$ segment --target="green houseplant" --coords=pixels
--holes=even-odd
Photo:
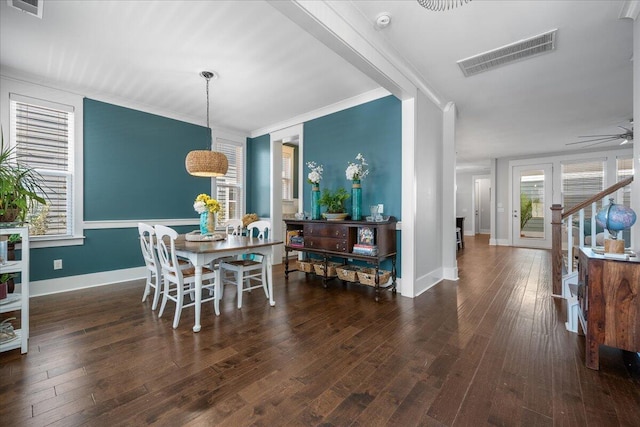
[[[330,190],[325,188],[323,191],[319,201],[320,206],[325,206],[328,213],[342,213],[346,212],[344,202],[350,197],[348,192],[342,187],[334,192]]]
[[[44,193],[39,183],[41,177],[37,171],[14,160],[14,148],[5,146],[3,136],[0,130],[0,222],[24,222],[29,211],[37,203],[45,204],[46,202],[44,198],[38,195]]]

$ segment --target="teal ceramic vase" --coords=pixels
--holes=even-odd
[[[311,220],[317,220],[321,219],[320,204],[319,202],[320,198],[320,193],[319,186],[312,186],[311,199]]]
[[[361,220],[362,218],[361,208],[362,196],[362,190],[360,180],[352,180],[352,191],[351,197],[352,201],[351,220]]]

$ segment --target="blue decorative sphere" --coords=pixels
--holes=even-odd
[[[609,205],[603,207],[596,215],[596,221],[599,225],[613,233],[628,229],[632,227],[636,221],[637,217],[635,212],[630,208],[626,206],[618,204],[614,204],[612,198]]]

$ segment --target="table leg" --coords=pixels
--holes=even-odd
[[[222,281],[220,268],[218,267],[215,271],[215,279],[214,290],[215,294],[214,303],[214,310],[216,315],[219,316],[220,314],[219,305],[221,297],[222,288],[221,279]]]
[[[200,320],[201,314],[201,310],[202,276],[202,265],[196,264],[195,267],[195,320],[193,328],[193,332],[199,332],[201,328]]]
[[[374,280],[375,286],[375,301],[379,303],[380,297],[380,292],[379,273],[379,264],[376,264]]]
[[[272,256],[273,250],[271,249],[266,255],[265,259],[267,272],[266,277],[268,281],[268,286],[269,300],[270,306],[275,306],[275,302],[273,296],[273,285],[272,262]]]
[[[289,258],[288,253],[289,255],[289,250],[287,249],[285,249],[285,261],[284,259],[285,267],[284,271],[285,275],[285,280],[288,280],[289,274]]]

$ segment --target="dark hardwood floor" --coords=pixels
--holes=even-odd
[[[202,332],[192,333],[193,309],[184,310],[178,330],[171,329],[173,306],[159,319],[150,302],[140,303],[143,282],[133,282],[31,299],[31,334],[29,354],[21,356],[17,350],[0,354],[0,425],[11,426],[225,425],[444,426],[519,425],[640,426],[640,363],[637,355],[602,347],[599,372],[584,366],[584,338],[565,331],[562,302],[550,297],[550,253],[540,250],[488,246],[486,237],[465,238],[466,248],[458,253],[460,281],[440,283],[414,300],[384,292],[381,303],[374,303],[372,289],[331,282],[327,291],[318,280],[297,272],[285,283],[281,267],[274,268],[276,307],[270,307],[261,290],[245,295],[243,309],[235,309],[235,288],[227,288],[218,318],[210,305],[203,308]]]

